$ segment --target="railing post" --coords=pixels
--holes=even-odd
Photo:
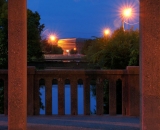
[[[129,115],[129,110],[128,97],[129,99],[128,90],[128,84],[127,86],[128,81],[127,83],[128,79],[127,81],[128,77],[126,75],[124,78],[123,76],[122,83],[122,115],[125,115],[123,116],[128,115]]]
[[[45,108],[46,106],[46,115],[52,115],[52,79],[48,77],[45,79],[45,95],[46,99],[45,104],[46,102]]]
[[[39,79],[35,77],[35,81],[34,92],[34,115],[39,115],[40,111],[40,104],[39,91]]]
[[[90,82],[89,78],[86,78],[84,81],[84,115],[90,115]]]
[[[65,113],[65,103],[64,90],[64,80],[61,78],[59,78],[58,81],[58,115],[64,115]]]
[[[127,69],[128,79],[129,97],[129,115],[132,116],[139,116],[140,114],[140,94],[139,90],[140,92],[139,85],[139,67],[133,66],[128,66]]]
[[[71,82],[71,114],[73,115],[77,115],[77,83],[76,79],[72,79]]]
[[[103,113],[103,104],[104,106],[103,99],[104,95],[103,88],[103,80],[100,78],[98,78],[96,84],[96,106],[97,110],[96,114],[98,115],[102,115]]]
[[[34,113],[34,81],[35,71],[35,67],[28,67],[27,72],[28,72],[27,77],[27,115],[33,115]]]
[[[116,80],[114,78],[110,78],[109,81],[109,114],[112,115],[116,115]]]

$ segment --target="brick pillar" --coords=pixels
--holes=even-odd
[[[7,115],[8,115],[8,80],[9,79],[5,78],[4,83],[4,114]]]
[[[52,115],[52,79],[48,77],[48,78],[45,79],[45,89],[46,87],[45,91],[45,95],[46,99],[45,98],[46,101],[45,102],[46,106],[45,104],[46,110],[46,115]]]
[[[35,67],[28,67],[27,83],[27,115],[33,115],[34,113],[34,81]]]
[[[90,81],[87,77],[84,81],[84,115],[90,115]]]
[[[112,115],[116,115],[116,79],[112,78],[110,79],[109,80],[109,114]]]
[[[64,80],[61,78],[59,78],[58,81],[58,115],[64,115],[65,113],[65,103],[64,90]]]
[[[103,104],[104,106],[103,99],[104,94],[103,89],[103,83],[101,78],[98,78],[96,84],[96,111],[97,115],[103,115]]]
[[[160,0],[141,0],[140,3],[140,36],[141,40],[140,47],[140,82],[141,102],[141,129],[144,130],[160,130],[160,23]]]
[[[39,115],[40,113],[40,103],[39,90],[39,79],[35,77],[35,81],[34,92],[34,115]]]
[[[19,130],[21,129],[26,130],[27,118],[27,5],[26,0],[9,0],[8,3],[8,87],[8,98],[9,102],[8,111],[8,129],[11,130]]]
[[[72,79],[71,82],[71,114],[73,115],[77,115],[78,111],[77,113],[77,80],[76,79]]]

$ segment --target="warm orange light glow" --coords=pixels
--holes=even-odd
[[[125,8],[122,13],[123,17],[128,18],[132,16],[132,8]]]
[[[56,36],[52,35],[49,36],[49,37],[51,41],[55,41],[56,40]]]
[[[74,51],[76,51],[76,48],[74,48]]]
[[[69,53],[69,50],[66,50],[67,53]]]
[[[105,29],[104,32],[105,35],[109,35],[110,33],[110,29]]]

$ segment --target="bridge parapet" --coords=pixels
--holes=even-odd
[[[64,88],[66,79],[70,80],[71,96],[71,115],[78,115],[77,98],[77,87],[78,81],[80,78],[83,82],[84,90],[83,105],[84,103],[84,115],[90,115],[90,83],[94,78],[96,85],[96,114],[102,115],[104,110],[103,109],[104,103],[103,98],[104,94],[103,87],[103,81],[108,79],[109,83],[109,115],[117,115],[117,94],[116,94],[118,89],[116,85],[118,79],[121,81],[122,93],[121,98],[122,96],[122,115],[139,116],[139,98],[140,100],[139,91],[139,67],[133,67],[129,66],[126,70],[72,70],[68,69],[64,70],[52,69],[40,70],[36,70],[35,67],[28,67],[27,88],[27,111],[28,115],[39,115],[40,111],[39,89],[40,85],[40,81],[42,78],[45,82],[45,101],[46,115],[52,115],[52,88],[53,80],[57,80],[58,90],[58,115],[65,115],[65,103]],[[7,81],[8,83],[7,76],[7,70],[0,70],[0,79],[3,79],[5,82],[5,104],[7,104],[7,93],[8,95],[7,88],[8,88]],[[7,116],[7,105],[5,105],[5,113]]]

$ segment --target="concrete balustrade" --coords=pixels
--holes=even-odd
[[[52,83],[53,79],[57,80],[58,90],[58,115],[65,115],[65,80],[68,79],[70,80],[71,92],[71,115],[78,115],[77,87],[79,78],[83,81],[84,109],[84,115],[90,115],[90,85],[91,79],[96,79],[96,115],[102,115],[104,110],[103,109],[103,98],[104,94],[103,87],[103,82],[106,78],[109,82],[109,115],[116,115],[117,111],[116,104],[116,81],[121,78],[122,84],[122,114],[130,116],[139,116],[139,109],[140,111],[139,100],[140,95],[139,88],[139,67],[129,67],[125,70],[36,70],[35,67],[28,67],[27,88],[28,93],[27,100],[28,98],[27,107],[27,111],[28,115],[39,115],[40,111],[40,101],[39,99],[40,81],[42,78],[45,82],[45,107],[46,115],[52,115]],[[7,70],[0,70],[0,79],[3,79],[5,84],[5,114],[7,115],[7,88]]]

